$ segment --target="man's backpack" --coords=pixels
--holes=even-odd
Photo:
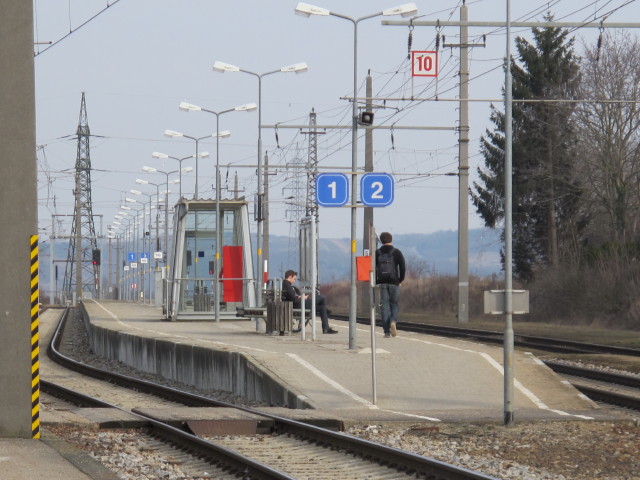
[[[376,258],[376,279],[377,283],[383,283],[396,284],[399,280],[397,267],[395,261],[393,247],[389,252],[383,253],[379,253]]]

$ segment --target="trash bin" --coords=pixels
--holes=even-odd
[[[293,302],[289,301],[279,301],[273,302],[271,301],[266,303],[266,314],[266,333],[271,334],[274,332],[279,332],[281,336],[286,333],[290,333],[293,327]]]

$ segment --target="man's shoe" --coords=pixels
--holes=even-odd
[[[396,337],[397,333],[396,324],[395,322],[391,322],[390,328],[391,336]]]
[[[301,328],[299,326],[298,328],[292,329],[292,333],[297,333],[301,332]]]
[[[327,328],[329,329],[324,329],[323,332],[325,334],[336,334],[339,332],[331,328]]]
[[[389,338],[391,337],[390,333],[385,333],[384,336],[384,338]]]

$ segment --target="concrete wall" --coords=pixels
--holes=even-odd
[[[166,378],[184,383],[205,390],[223,390],[250,400],[262,401],[274,406],[280,406],[292,408],[312,408],[309,404],[290,391],[253,362],[250,357],[238,352],[217,351],[207,348],[150,338],[145,338],[92,325],[85,318],[92,348],[96,354],[113,360],[117,360],[142,371],[161,375]]]
[[[33,2],[0,0],[0,108],[0,169],[3,181],[0,190],[0,263],[2,270],[0,277],[0,393],[0,437],[17,437],[28,438],[32,437],[30,271],[30,236],[37,234],[37,189],[35,141],[35,94],[33,40]]]

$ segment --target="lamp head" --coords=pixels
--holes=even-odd
[[[413,16],[417,14],[417,6],[413,3],[407,3],[384,10],[383,11],[383,15],[387,16],[400,15],[403,17],[408,17]]]
[[[184,111],[201,111],[202,107],[192,104],[185,102],[181,102],[179,106],[179,110]]]
[[[169,158],[169,155],[159,152],[153,152],[152,155],[153,158]]]
[[[213,67],[212,67],[214,71],[217,71],[222,73],[227,72],[239,72],[240,68],[234,65],[233,65],[218,61],[215,61]]]
[[[130,202],[137,203],[137,200],[130,198],[126,197],[128,198],[125,198],[126,203],[127,202]]]
[[[184,174],[185,173],[193,171],[193,168],[191,167],[186,167],[181,170]]]
[[[184,135],[185,134],[176,131],[170,130],[165,130],[164,135],[170,137],[183,137]]]
[[[224,130],[216,133],[211,136],[215,138],[217,138],[215,137],[222,138],[229,137],[231,134],[232,133],[228,130]]]
[[[257,109],[257,104],[255,103],[250,103],[248,104],[242,105],[234,108],[234,110],[239,111],[252,111]]]
[[[301,2],[299,2],[295,9],[295,13],[302,16],[307,17],[311,15],[321,15],[325,16],[330,15],[330,10],[320,7]]]
[[[207,151],[203,152],[202,152],[198,154],[198,158],[205,158],[210,156],[209,152],[205,152]]]
[[[142,169],[143,171],[150,172],[156,172],[159,171],[155,168],[147,166],[143,166]]]
[[[135,182],[139,184],[148,184],[150,183],[146,180],[140,179],[136,179]]]
[[[131,189],[130,192],[131,193],[135,195],[140,195],[143,193],[140,191],[135,189]]]
[[[308,69],[307,63],[302,62],[300,63],[299,63],[287,66],[281,68],[280,71],[285,72],[294,72],[297,74],[306,72]]]

